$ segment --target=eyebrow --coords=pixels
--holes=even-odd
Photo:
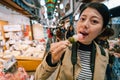
[[[92,18],[103,19],[101,17],[93,16],[92,17]]]
[[[91,17],[94,18],[101,19],[101,17],[93,16]],[[79,18],[83,16],[84,17],[86,17],[86,15],[81,15]]]

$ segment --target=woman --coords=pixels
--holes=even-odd
[[[56,43],[52,43],[50,49],[50,51],[46,57],[38,67],[36,70],[35,76],[35,80],[47,80],[45,79],[52,80],[104,80],[105,75],[106,67],[108,63],[108,54],[106,53],[102,53],[98,45],[93,41],[96,37],[102,33],[108,23],[109,19],[109,11],[107,7],[103,4],[101,3],[93,2],[85,5],[82,9],[80,14],[80,18],[76,26],[76,32],[77,34],[82,36],[80,39],[78,36],[78,41],[74,43],[71,49],[71,44],[68,40],[64,41],[61,41]],[[76,54],[75,55],[72,53],[78,53],[76,58]],[[74,45],[75,43],[77,44],[75,45]],[[77,62],[75,61],[77,59]],[[73,57],[74,55],[75,57]],[[72,59],[76,59],[74,60]]]
[[[57,42],[61,41],[63,36],[62,35],[61,28],[59,27],[56,31],[56,40]]]
[[[68,28],[67,32],[66,33],[66,39],[68,39],[68,38],[73,36],[75,34],[74,29],[74,28],[71,24]]]

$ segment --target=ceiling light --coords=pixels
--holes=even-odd
[[[56,8],[58,8],[58,5],[56,5]]]
[[[41,7],[42,6],[46,5],[45,4],[45,1],[44,0],[40,0]]]
[[[58,0],[57,3],[60,3],[60,0]]]
[[[62,2],[59,6],[61,10],[62,9],[64,8],[63,3]]]
[[[58,16],[58,13],[56,13],[56,16]]]

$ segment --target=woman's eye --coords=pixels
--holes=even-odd
[[[84,21],[86,19],[84,18],[80,18],[80,21]]]
[[[97,24],[99,22],[96,20],[92,20],[92,24]]]

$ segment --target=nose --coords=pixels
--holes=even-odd
[[[87,19],[83,21],[79,21],[78,23],[81,28],[88,29],[89,27],[89,20]]]
[[[79,28],[88,29],[90,25],[90,21],[87,19],[83,21],[78,21],[77,24],[78,29]]]
[[[89,20],[86,20],[81,23],[83,28],[88,29],[89,27]]]

